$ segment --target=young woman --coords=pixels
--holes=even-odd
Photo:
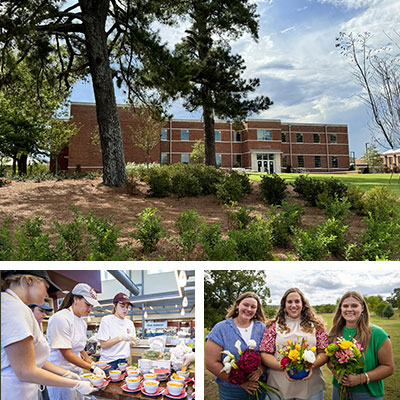
[[[338,337],[343,337],[348,340],[356,339],[363,347],[362,359],[366,366],[355,375],[345,375],[341,383],[343,385],[351,387],[352,395],[354,400],[382,400],[384,395],[384,388],[383,379],[393,374],[394,366],[392,347],[389,335],[381,328],[375,325],[370,324],[368,307],[362,295],[356,291],[348,291],[342,296],[333,319],[333,324],[329,334],[329,341],[332,342]],[[333,389],[332,400],[339,400],[338,390],[339,384],[333,376]]]
[[[239,296],[229,310],[225,320],[216,324],[206,338],[205,353],[205,367],[216,376],[215,382],[218,384],[220,400],[248,400],[250,393],[252,399],[257,399],[254,393],[259,387],[258,381],[264,373],[266,368],[261,366],[249,376],[248,380],[239,386],[228,381],[228,374],[220,371],[224,368],[222,361],[225,356],[221,351],[228,350],[234,355],[237,362],[240,356],[234,344],[240,339],[242,351],[246,349],[251,339],[255,341],[258,349],[262,338],[265,327],[265,317],[261,303],[257,295],[251,292],[246,292]],[[264,399],[264,395],[259,395],[260,400]]]
[[[114,297],[113,302],[114,307],[113,310],[112,315],[108,315],[102,318],[98,332],[96,336],[99,341],[101,346],[100,357],[100,361],[104,361],[111,366],[111,369],[116,369],[119,363],[126,363],[130,355],[130,347],[138,342],[133,322],[126,318],[129,308],[132,305],[127,295],[123,293],[119,293]]]
[[[95,389],[89,382],[79,381],[77,375],[55,365],[48,361],[50,349],[31,310],[29,309],[28,304],[42,304],[47,296],[47,291],[51,293],[60,290],[50,279],[46,271],[23,271],[6,271],[2,273],[5,291],[1,293],[1,400],[8,400],[20,399],[27,400],[38,400],[39,385],[49,385],[68,388],[73,392],[78,391],[83,394],[89,394]]]
[[[49,320],[47,331],[48,338],[51,349],[49,360],[55,364],[78,375],[80,374],[82,368],[89,370],[97,375],[105,376],[104,371],[98,367],[84,350],[87,340],[87,326],[82,317],[88,316],[94,306],[100,306],[97,300],[97,296],[94,290],[88,285],[84,283],[79,283],[73,289],[65,298],[60,308]],[[49,385],[48,389],[50,400],[74,400],[79,399],[76,392],[72,391],[67,388],[51,387]]]
[[[264,334],[260,347],[261,355],[264,365],[270,368],[268,376],[267,384],[279,389],[282,400],[296,399],[313,400],[323,400],[323,390],[325,385],[320,367],[327,362],[328,358],[325,354],[324,351],[328,344],[327,332],[323,321],[318,318],[302,292],[296,288],[290,288],[285,293],[281,300],[279,309],[275,318],[268,322]],[[316,347],[318,355],[315,363],[308,376],[300,380],[294,380],[290,378],[286,370],[282,370],[279,359],[281,357],[278,350],[286,345],[288,340],[300,343],[302,338],[306,339],[310,348]],[[273,400],[278,399],[273,393],[269,393]]]

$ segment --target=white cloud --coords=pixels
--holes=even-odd
[[[344,7],[347,9],[358,9],[364,7],[373,5],[376,1],[374,0],[316,0],[322,4],[328,3],[333,5],[337,7]]]
[[[292,26],[290,27],[280,31],[281,35],[282,34],[292,31],[296,30],[296,27],[294,26]]]

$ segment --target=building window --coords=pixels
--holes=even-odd
[[[320,143],[320,135],[318,134],[313,134],[313,142],[316,143]]]
[[[190,154],[188,153],[185,153],[181,154],[181,161],[182,163],[189,164],[189,158]]]
[[[296,133],[296,142],[299,143],[303,143],[303,133]]]
[[[314,162],[315,168],[321,168],[321,156],[315,156],[314,158]]]
[[[217,167],[221,167],[222,165],[222,155],[220,154],[216,154],[216,163]]]
[[[234,155],[234,167],[242,167],[242,156],[241,154],[238,154]]]
[[[282,132],[281,135],[281,140],[282,142],[286,142],[287,140],[286,136],[286,132]]]
[[[242,133],[239,131],[234,131],[234,141],[237,142],[241,142],[242,140]]]
[[[181,133],[181,141],[188,141],[189,139],[189,131],[187,130],[183,130],[182,128]]]
[[[338,157],[336,156],[332,156],[331,159],[332,168],[338,168]]]
[[[221,142],[221,131],[217,130],[215,130],[214,133],[215,137],[215,141],[217,142]]]
[[[258,131],[257,129],[257,140],[261,141],[265,141],[272,140],[272,131],[270,130],[263,130],[259,129]]]
[[[298,167],[299,168],[304,168],[304,157],[303,155],[299,155],[298,157],[297,155]]]
[[[167,129],[161,129],[161,141],[166,141],[168,140],[167,133]]]
[[[337,135],[335,134],[330,134],[330,143],[332,144],[336,144],[337,142]]]
[[[282,165],[285,169],[288,165],[287,161],[288,157],[289,156],[285,155],[283,156]]]
[[[162,152],[161,155],[161,164],[168,164],[168,153],[166,152]]]

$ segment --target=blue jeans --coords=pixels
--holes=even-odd
[[[352,392],[352,394],[353,400],[383,400],[383,397],[373,397],[370,392]],[[338,388],[334,386],[333,385],[332,400],[339,400],[339,397]]]
[[[105,373],[108,374],[110,370],[114,370],[118,368],[118,364],[121,363],[127,363],[127,359],[120,359],[110,362],[108,362],[108,365],[112,366],[111,367],[104,370]]]
[[[238,385],[234,388],[230,387],[227,387],[221,384],[218,384],[219,392],[219,399],[222,400],[255,400],[257,399],[256,395],[253,395],[249,397],[249,394],[243,389]],[[263,392],[259,392],[258,399],[261,400],[265,400],[265,391]]]
[[[324,398],[324,392],[322,389],[320,392],[316,393],[307,399],[302,399],[295,397],[296,398],[284,399],[287,400],[323,400]],[[279,400],[279,397],[270,392],[267,393],[270,395],[271,400]]]

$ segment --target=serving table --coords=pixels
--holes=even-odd
[[[149,400],[153,399],[158,400],[168,400],[168,397],[161,394],[155,397],[144,395],[142,392],[132,393],[125,392],[120,388],[126,383],[123,381],[119,382],[110,382],[106,388],[92,393],[91,395],[99,399],[110,399],[119,400],[132,399]],[[184,399],[191,400],[191,394],[194,392],[193,387],[193,381],[191,381],[187,384],[186,389],[187,397]],[[159,383],[161,388],[166,388],[167,381],[164,381]]]

